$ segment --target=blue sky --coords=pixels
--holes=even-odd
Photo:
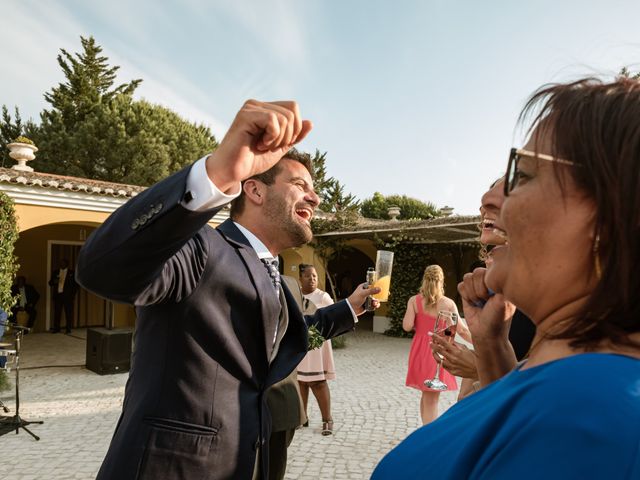
[[[24,118],[36,117],[46,105],[42,94],[64,79],[55,59],[61,47],[74,52],[80,49],[79,36],[93,35],[113,64],[121,66],[119,81],[143,78],[136,96],[170,107],[189,120],[206,123],[220,139],[245,98],[262,100],[293,99],[299,101],[303,115],[316,125],[301,149],[327,151],[329,173],[343,182],[348,190],[363,200],[377,191],[387,194],[405,194],[443,206],[453,206],[456,214],[476,214],[483,191],[505,170],[508,148],[523,141],[515,127],[516,116],[531,92],[544,83],[571,80],[588,74],[612,76],[624,65],[640,70],[640,3],[632,1],[568,0],[491,1],[419,0],[184,0],[178,1],[0,0],[0,104],[19,107]]]

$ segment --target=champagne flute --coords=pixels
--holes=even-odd
[[[381,302],[387,302],[389,296],[392,268],[393,266],[394,252],[389,251],[379,250],[376,255],[375,278],[374,287],[380,288],[380,293],[375,294],[371,296]]]
[[[458,314],[448,311],[439,311],[434,326],[434,333],[444,335],[449,343],[453,342],[456,333],[458,321]],[[434,390],[443,391],[447,390],[447,385],[439,378],[441,368],[442,358],[439,354],[440,359],[437,363],[435,375],[432,379],[428,379],[423,382],[425,386]]]

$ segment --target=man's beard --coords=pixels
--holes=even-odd
[[[311,228],[298,221],[289,214],[290,210],[288,206],[282,197],[275,195],[269,199],[269,203],[265,210],[265,216],[273,222],[274,228],[279,228],[287,236],[290,241],[288,248],[300,246],[309,242],[313,236]]]

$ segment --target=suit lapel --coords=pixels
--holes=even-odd
[[[230,219],[224,222],[217,228],[225,237],[228,241],[236,246],[254,282],[261,305],[264,334],[265,348],[267,359],[271,358],[273,347],[273,341],[279,319],[281,306],[277,296],[274,292],[274,288],[265,266],[257,257],[255,250],[252,248],[250,243]]]
[[[290,373],[292,365],[297,365],[304,357],[306,353],[307,339],[307,328],[306,323],[294,296],[289,289],[286,282],[282,282],[282,286],[288,312],[288,325],[286,333],[282,338],[278,353],[269,368],[266,386],[274,384],[281,380]]]

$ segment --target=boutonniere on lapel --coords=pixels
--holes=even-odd
[[[315,349],[320,348],[325,341],[325,338],[323,337],[315,326],[310,326],[308,330],[308,352]]]

